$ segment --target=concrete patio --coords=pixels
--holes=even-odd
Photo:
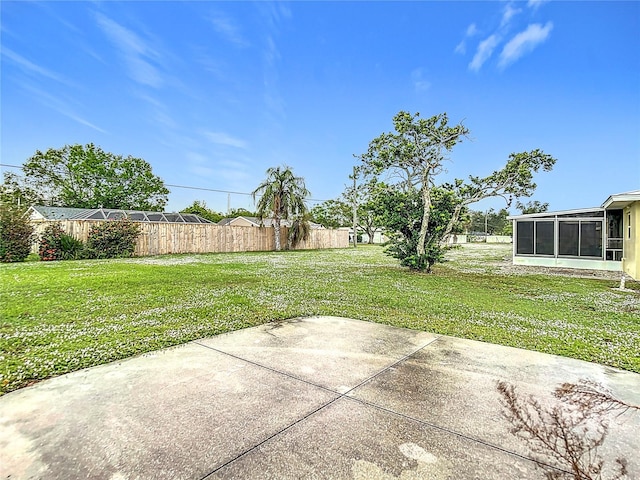
[[[348,319],[329,317],[311,317],[267,324],[60,376],[0,397],[0,479],[424,479],[544,479],[544,473],[533,460],[525,444],[513,436],[503,415],[495,382],[502,379],[516,385],[520,393],[534,395],[546,403],[557,385],[586,378],[600,383],[626,402],[640,405],[640,375],[567,358]],[[629,478],[640,478],[640,415],[629,413],[613,419],[601,453],[608,463],[620,455],[628,460]]]

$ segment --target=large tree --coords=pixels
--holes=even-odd
[[[130,156],[125,157],[106,152],[93,144],[85,145],[67,145],[59,149],[50,149],[45,152],[38,151],[25,162],[23,169],[27,184],[47,193],[51,204],[60,206],[84,208],[110,208],[161,211],[167,203],[169,190],[165,186],[161,178],[153,174],[150,164],[142,159]]]
[[[441,255],[442,249],[446,247],[449,237],[459,225],[460,219],[469,205],[486,198],[500,196],[510,201],[511,197],[526,197],[532,194],[536,186],[533,180],[533,174],[541,169],[549,171],[555,163],[555,159],[539,150],[511,154],[504,168],[486,177],[470,176],[467,181],[457,179],[452,183],[438,186],[447,193],[446,209],[433,209],[432,198],[437,177],[443,170],[443,164],[452,148],[469,134],[468,130],[461,124],[449,127],[447,114],[443,113],[426,119],[401,111],[393,119],[395,132],[385,133],[371,141],[367,152],[361,156],[363,171],[379,176],[385,175],[392,187],[410,197],[412,206],[418,205],[422,215],[418,225],[410,214],[405,215],[406,224],[413,224],[412,228],[418,231],[417,236],[412,233],[412,240],[406,244],[412,248],[391,252],[412,268],[429,271],[432,265]],[[432,220],[433,213],[438,213],[437,226]],[[417,193],[420,201],[416,204]]]
[[[304,178],[295,176],[290,166],[270,167],[266,172],[266,178],[252,193],[254,200],[259,197],[257,204],[257,215],[260,220],[269,217],[273,219],[275,242],[276,251],[281,251],[280,231],[281,232],[281,219],[302,218],[307,212],[305,200],[310,194],[306,188]]]
[[[25,179],[11,172],[5,172],[3,178],[3,183],[0,187],[0,203],[2,203],[14,205],[25,210],[29,207],[33,205],[43,204],[46,200],[43,192],[35,188],[31,187],[26,183]]]

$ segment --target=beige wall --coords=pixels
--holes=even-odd
[[[629,206],[624,208],[623,213],[623,224],[624,232],[623,249],[624,253],[623,262],[623,271],[636,280],[640,280],[640,202],[634,202]]]
[[[139,223],[143,231],[138,239],[134,255],[143,256],[176,253],[210,253],[256,251],[270,251],[275,249],[273,229],[264,227],[222,226],[214,224]],[[319,229],[310,231],[310,238],[295,249],[302,249],[348,248],[348,231],[329,229]],[[57,221],[64,231],[78,239],[86,241],[91,225],[102,221]],[[42,233],[48,224],[57,222],[35,222],[37,236]],[[282,246],[286,244],[288,229],[283,227],[281,231]],[[37,253],[37,245],[33,246]]]

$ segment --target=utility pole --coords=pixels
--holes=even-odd
[[[356,190],[357,168],[355,165],[353,168],[353,189],[352,193],[353,209],[353,245],[355,249],[357,246],[357,199]]]

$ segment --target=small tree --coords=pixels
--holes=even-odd
[[[248,217],[256,217],[258,216],[256,212],[253,212],[243,208],[235,208],[230,210],[226,216],[226,218]]]
[[[197,200],[192,203],[193,204],[180,211],[180,213],[194,214],[211,221],[215,223],[219,222],[224,217],[221,213],[213,211],[206,207],[206,202]]]
[[[34,228],[31,224],[25,210],[14,205],[0,202],[0,261],[5,262],[20,262],[25,260],[29,255],[34,235]]]
[[[271,216],[273,220],[276,252],[281,250],[280,234],[281,230],[281,220],[303,215],[308,211],[304,200],[309,194],[303,178],[294,175],[290,167],[286,166],[272,167],[266,171],[267,178],[252,192],[254,202],[257,196],[261,197],[257,204],[257,215],[260,220]]]

